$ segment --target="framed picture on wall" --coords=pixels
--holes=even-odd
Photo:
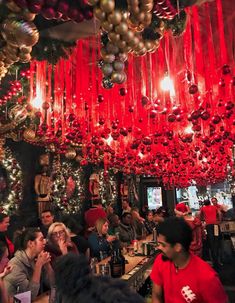
[[[147,204],[149,209],[151,210],[155,210],[160,207],[163,206],[162,199],[162,189],[161,187],[153,186],[148,186],[146,187],[147,193]]]

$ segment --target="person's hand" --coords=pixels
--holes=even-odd
[[[109,243],[112,242],[117,239],[116,236],[108,235],[106,239]]]
[[[13,266],[11,265],[7,265],[4,269],[4,271],[0,274],[0,278],[2,278],[9,274],[12,270]]]
[[[43,251],[38,255],[37,259],[36,264],[40,266],[42,266],[50,262],[51,260],[51,258],[50,253]]]
[[[59,239],[58,241],[58,245],[63,255],[67,254],[68,253],[68,249],[66,241],[63,239]]]

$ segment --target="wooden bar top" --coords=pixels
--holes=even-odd
[[[149,259],[148,258],[147,256],[138,256],[140,255],[132,256],[127,255],[129,254],[124,254],[124,256],[128,263],[126,263],[125,270],[125,275],[132,271],[138,264],[144,262],[145,259]],[[138,241],[138,247],[139,245],[138,252],[141,253],[142,251],[141,246],[143,242],[151,242],[152,240],[152,235],[148,235],[145,240],[142,240]],[[97,273],[99,273],[99,265],[108,263],[109,262],[111,257],[108,257],[97,263],[97,269],[96,267]]]

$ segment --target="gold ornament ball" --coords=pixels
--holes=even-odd
[[[110,41],[114,43],[114,46],[120,39],[120,35],[114,32],[110,32],[108,36]]]
[[[128,30],[128,26],[126,22],[121,22],[120,24],[115,27],[115,32],[118,34],[122,35],[126,34]]]
[[[31,46],[35,45],[38,41],[39,37],[39,33],[36,27],[33,22],[29,22],[22,20],[17,20],[12,18],[4,21],[2,25],[2,35],[5,40],[10,44],[12,45],[21,47],[22,46]]]
[[[121,22],[122,18],[122,14],[119,10],[115,10],[115,11],[108,15],[108,21],[114,25],[118,25]]]
[[[70,160],[74,159],[76,156],[76,150],[72,148],[70,148],[66,151],[65,156],[66,158]]]
[[[144,44],[147,51],[153,50],[151,49],[154,47],[154,43],[153,42],[149,40],[145,40]]]
[[[9,110],[8,115],[10,120],[16,122],[18,124],[22,123],[27,118],[28,114],[26,108],[19,104],[14,106]]]
[[[133,47],[134,49],[136,45],[137,46],[139,44],[140,40],[136,35],[129,43],[129,45]]]
[[[106,13],[99,8],[100,7],[96,7],[93,9],[93,13],[96,18],[101,21],[105,21],[106,19]]]
[[[102,29],[107,32],[111,32],[113,29],[113,25],[107,21],[103,21],[101,24]]]
[[[111,76],[111,79],[113,83],[117,83],[119,84],[123,82],[121,82],[123,79],[123,72],[113,72]]]
[[[133,40],[134,36],[134,32],[130,30],[129,30],[124,34],[126,35],[123,35],[124,40],[129,43],[129,42]]]
[[[104,56],[103,55],[103,59],[106,63],[110,63],[114,62],[115,58],[115,55],[111,54],[108,54]]]
[[[120,53],[119,52],[118,57],[122,62],[125,62],[127,60],[128,56],[126,53]]]
[[[30,129],[26,129],[25,131],[24,129],[23,136],[24,138],[29,141],[33,141],[36,137],[36,134],[34,130]]]
[[[122,50],[126,47],[126,42],[122,40],[121,40],[117,42],[117,46]]]
[[[115,7],[115,0],[101,0],[100,3],[100,7],[104,12],[108,13],[112,13],[114,11]]]

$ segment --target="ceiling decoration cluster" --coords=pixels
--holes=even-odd
[[[228,169],[233,170],[232,147],[235,142],[235,117],[234,106],[235,82],[233,45],[235,36],[233,27],[225,22],[222,5],[220,0],[197,7],[188,8],[179,15],[179,9],[184,6],[181,1],[111,1],[89,1],[93,6],[93,13],[101,22],[102,35],[79,41],[68,60],[62,59],[53,67],[48,61],[31,61],[30,68],[27,72],[23,71],[24,77],[29,78],[27,85],[21,83],[21,76],[13,86],[14,90],[0,95],[2,123],[5,125],[11,121],[22,119],[16,128],[18,136],[32,144],[46,146],[49,151],[64,154],[66,158],[76,161],[82,166],[92,163],[96,165],[103,164],[106,171],[111,167],[127,174],[140,174],[153,175],[161,179],[166,187],[185,187],[195,183],[202,185],[219,182],[226,178]],[[188,18],[184,34],[180,36],[176,35],[184,30],[186,13]],[[123,84],[118,86],[113,83]]]

